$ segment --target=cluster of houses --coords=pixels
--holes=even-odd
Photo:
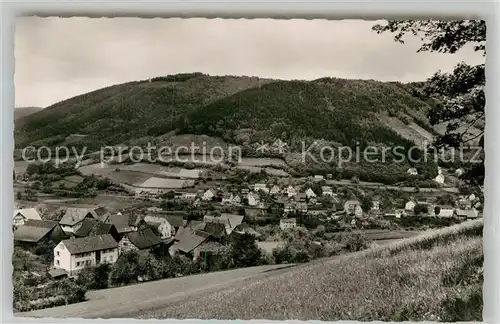
[[[178,253],[186,255],[195,259],[217,251],[227,242],[226,238],[230,235],[243,234],[260,235],[243,222],[244,216],[226,213],[219,216],[205,216],[203,220],[186,222],[183,212],[165,212],[150,207],[145,215],[121,213],[112,214],[103,206],[64,207],[64,213],[60,221],[44,220],[36,208],[18,209],[14,211],[13,220],[13,235],[16,244],[32,247],[50,241],[57,244],[53,250],[54,256],[53,269],[49,272],[54,278],[66,276],[75,276],[81,270],[89,266],[95,266],[101,263],[115,263],[121,253],[134,250],[141,254],[155,252],[169,254],[173,256]]]
[[[164,211],[153,206],[143,213],[111,213],[105,206],[82,206],[62,207],[62,217],[57,221],[43,219],[36,208],[15,209],[13,217],[13,233],[16,243],[31,246],[39,244],[45,240],[50,240],[57,244],[54,249],[54,273],[63,276],[73,276],[80,270],[88,266],[94,266],[103,262],[114,263],[123,252],[134,250],[140,253],[150,253],[155,252],[188,255],[194,259],[204,258],[217,251],[228,242],[227,238],[232,235],[248,234],[260,237],[258,233],[244,222],[245,217],[265,216],[269,212],[269,208],[276,208],[282,213],[279,224],[282,231],[297,226],[297,220],[294,216],[298,213],[321,217],[326,220],[340,218],[345,215],[351,216],[351,226],[368,214],[392,217],[402,217],[423,215],[441,217],[458,217],[469,219],[478,217],[479,200],[473,195],[460,197],[455,206],[436,206],[425,201],[418,201],[413,198],[406,202],[404,207],[385,214],[381,210],[381,197],[373,197],[370,210],[363,210],[360,200],[354,197],[346,200],[341,199],[329,186],[317,186],[314,191],[312,188],[289,185],[283,186],[258,183],[249,187],[227,192],[220,188],[209,188],[205,190],[175,192],[175,198],[190,201],[194,206],[199,205],[204,212],[203,219],[187,221],[186,211]],[[223,212],[218,216],[210,215],[203,207],[215,201],[219,207],[226,206],[244,210],[244,215]]]

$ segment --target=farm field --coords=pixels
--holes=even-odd
[[[81,167],[77,169],[84,175],[88,176],[93,174],[96,175],[103,176],[107,176],[116,169],[116,166],[106,164],[106,163],[96,163],[87,165]]]
[[[142,183],[136,187],[145,188],[171,189],[183,188],[188,187],[194,185],[194,181],[192,180],[170,179],[154,177],[150,177]]]

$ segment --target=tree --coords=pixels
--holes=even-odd
[[[419,214],[427,214],[429,212],[428,207],[427,205],[421,204],[416,204],[414,208],[414,213],[418,215]]]
[[[19,190],[16,195],[17,200],[22,200],[23,198],[22,194]]]
[[[361,207],[364,212],[371,210],[372,206],[372,199],[367,195],[366,195],[362,197],[361,202]]]
[[[439,215],[441,210],[441,207],[440,206],[436,206],[434,209],[434,213],[435,215]]]
[[[240,234],[232,236],[231,248],[230,255],[231,253],[232,262],[235,267],[244,267],[255,266],[259,264],[261,257],[261,251],[257,245],[255,241],[255,236],[248,234]]]
[[[477,123],[484,124],[485,112],[484,113],[485,99],[484,89],[485,83],[485,64],[471,66],[463,62],[457,65],[452,73],[443,73],[439,71],[426,81],[420,89],[416,89],[413,94],[422,98],[432,98],[437,102],[429,112],[428,117],[432,125],[447,123],[445,134],[437,136],[433,144],[437,148],[456,148],[466,146],[477,140],[482,152],[480,163],[469,163],[463,178],[470,185],[482,185],[484,181],[484,127],[474,135],[469,135],[468,130]],[[372,29],[378,33],[390,32],[395,34],[394,40],[403,43],[403,37],[408,34],[419,35],[423,43],[417,52],[437,52],[453,54],[465,46],[472,45],[475,51],[486,54],[486,23],[482,20],[417,21],[413,20],[403,21],[389,21],[386,25],[374,25]]]

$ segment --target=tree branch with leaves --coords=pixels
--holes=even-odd
[[[451,73],[445,73],[438,71],[430,78],[413,94],[425,100],[433,100],[434,104],[428,113],[430,125],[446,124],[446,130],[444,134],[436,136],[434,146],[438,148],[452,148],[467,147],[477,141],[478,145],[484,149],[484,126],[475,134],[470,134],[469,130],[477,123],[484,125],[485,113],[485,95],[484,91],[485,81],[485,64],[480,64],[473,66],[460,62]],[[423,43],[416,52],[435,52],[453,54],[466,46],[471,46],[477,52],[486,55],[486,23],[482,20],[451,20],[447,21],[433,20],[420,21],[416,20],[396,20],[373,26],[373,30],[379,34],[387,32],[393,33],[395,42],[404,43],[404,37],[408,35],[418,36]],[[482,185],[484,181],[484,153],[481,153],[481,163],[466,163],[467,171],[462,177],[469,185]]]

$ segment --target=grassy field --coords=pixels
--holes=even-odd
[[[483,262],[482,241],[482,219],[426,233],[422,235],[346,256],[310,264],[273,277],[252,282],[245,285],[217,292],[180,304],[170,305],[162,309],[142,313],[140,318],[189,318],[234,320],[264,319],[273,320],[323,320],[327,321],[344,320],[373,321],[482,321],[482,266]]]
[[[253,158],[243,157],[238,165],[242,166],[246,166],[265,167],[275,167],[279,168],[286,167],[286,164],[284,160],[273,158]]]

